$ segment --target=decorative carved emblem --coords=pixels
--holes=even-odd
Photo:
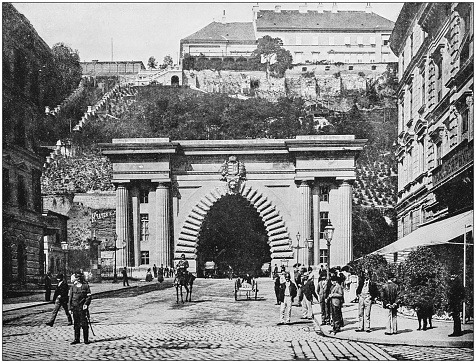
[[[224,162],[220,168],[220,172],[222,176],[220,180],[225,181],[227,184],[228,192],[234,194],[238,192],[240,184],[242,180],[246,180],[246,173],[245,166],[243,162],[237,160],[236,156],[230,156],[228,160]]]

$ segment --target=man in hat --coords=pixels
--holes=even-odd
[[[291,281],[291,277],[289,272],[285,272],[285,281],[280,286],[279,294],[280,308],[280,321],[278,325],[286,324],[290,323],[291,316],[291,312],[292,304],[294,299],[297,295],[297,288],[295,284]]]
[[[72,311],[74,323],[74,340],[71,345],[80,343],[80,330],[83,329],[83,338],[85,344],[89,344],[88,309],[92,298],[90,288],[88,284],[84,279],[84,275],[80,272],[76,272],[73,284],[70,291],[69,302],[70,311]]]
[[[395,281],[395,277],[392,273],[388,273],[388,282],[383,285],[382,290],[381,296],[383,304],[383,308],[388,309],[388,318],[387,322],[385,335],[397,334],[397,315],[399,300],[399,288]]]
[[[302,315],[302,319],[306,319],[313,320],[313,315],[312,305],[313,295],[318,301],[318,297],[314,285],[314,278],[310,277],[309,272],[305,272],[303,276],[303,284],[302,289],[303,297],[302,304],[303,310]]]
[[[55,307],[51,315],[50,320],[45,324],[51,327],[53,327],[57,314],[60,308],[63,307],[67,317],[68,321],[68,325],[72,325],[73,323],[71,315],[68,309],[68,296],[69,288],[66,280],[63,274],[61,273],[57,275],[57,279],[58,283],[54,293],[53,300]]]
[[[447,336],[451,337],[458,337],[462,335],[462,331],[460,313],[462,310],[462,304],[464,300],[465,296],[465,292],[464,287],[458,275],[452,274],[450,277],[450,286],[448,294],[448,302],[450,313],[453,319],[453,333]]]

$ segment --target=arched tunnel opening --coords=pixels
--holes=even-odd
[[[204,221],[200,232],[197,250],[197,270],[198,276],[223,277],[228,276],[231,267],[234,276],[242,276],[248,274],[256,277],[264,274],[263,265],[271,261],[270,247],[267,243],[268,239],[266,230],[263,221],[255,208],[241,195],[226,195],[216,202],[209,211]],[[215,262],[215,272],[204,268],[213,266],[206,262]]]

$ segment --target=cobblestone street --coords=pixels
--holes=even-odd
[[[316,333],[314,323],[300,319],[300,308],[294,308],[291,325],[277,326],[278,306],[274,305],[275,301],[271,279],[259,279],[259,297],[257,301],[243,298],[235,302],[233,292],[233,281],[197,279],[194,285],[193,303],[176,304],[175,288],[143,293],[138,289],[117,291],[114,297],[94,298],[90,310],[95,337],[90,332],[92,344],[72,346],[68,345],[73,338],[73,328],[67,325],[65,314],[60,311],[54,327],[50,328],[44,324],[54,305],[48,305],[3,313],[3,360],[10,360],[133,360],[304,360],[308,359],[329,360],[430,360],[472,360],[472,349],[452,348],[438,348],[387,346],[338,340],[324,337]]]

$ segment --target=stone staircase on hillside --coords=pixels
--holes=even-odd
[[[52,116],[56,116],[67,106],[76,100],[78,97],[83,91],[85,87],[84,85],[84,81],[82,78],[77,88],[65,99],[58,105],[54,108],[51,110],[50,106],[45,106],[45,114],[48,115]]]

